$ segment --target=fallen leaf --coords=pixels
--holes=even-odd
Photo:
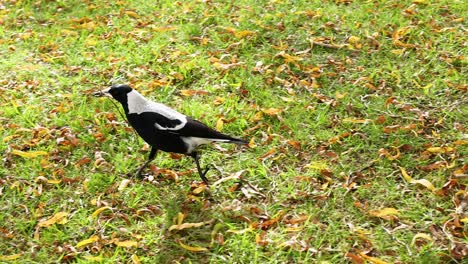
[[[27,152],[19,150],[13,149],[11,152],[11,154],[20,156],[24,158],[34,158],[39,156],[48,155],[48,152],[44,151],[31,151]]]
[[[408,175],[405,168],[401,167],[399,167],[402,175],[406,181],[412,184],[420,184],[424,186],[433,192],[437,191],[436,190],[432,183],[425,179],[414,180],[411,176]]]
[[[111,210],[112,212],[112,208],[107,206],[103,206],[105,207],[102,207],[98,209],[94,212],[93,213],[91,216],[93,218],[95,218],[105,210]]]
[[[427,149],[428,152],[433,153],[446,153],[453,152],[454,150],[454,148],[450,147],[431,147]]]
[[[389,263],[382,260],[378,258],[368,256],[365,254],[361,252],[359,252],[359,255],[373,264],[389,264]]]
[[[183,248],[192,252],[201,252],[208,251],[208,249],[203,247],[193,246],[189,246],[184,244],[180,241],[178,241],[179,245]]]
[[[225,119],[223,118],[219,118],[216,123],[216,130],[221,131],[222,131],[224,124]]]
[[[130,179],[124,179],[124,181],[123,179],[119,185],[118,190],[119,191],[121,191],[127,187],[129,183],[130,185],[131,181]]]
[[[238,38],[244,38],[249,36],[253,36],[256,35],[256,32],[251,31],[247,30],[243,30],[241,31],[237,31],[233,34]]]
[[[93,235],[93,236],[87,239],[81,241],[77,243],[75,247],[77,248],[85,246],[89,244],[91,244],[97,241],[98,241],[99,237],[95,235]]]
[[[140,264],[141,262],[139,258],[136,254],[133,254],[131,257],[132,262],[135,264]]]
[[[15,260],[21,257],[23,255],[20,253],[16,254],[6,256],[0,255],[0,260],[3,261],[8,261]]]
[[[64,224],[68,221],[67,220],[68,213],[64,212],[58,212],[48,219],[46,220],[41,221],[38,223],[38,227],[48,227],[54,224]]]
[[[262,112],[270,116],[275,116],[281,113],[282,111],[282,109],[272,108],[268,108],[270,109],[262,109]]]
[[[181,230],[191,228],[200,227],[210,223],[214,222],[214,219],[211,219],[213,220],[203,222],[195,223],[186,223],[175,225],[171,225],[173,226],[169,227],[169,231],[176,230]]]
[[[400,214],[399,213],[397,209],[393,208],[384,208],[380,210],[375,210],[369,211],[369,214],[372,216],[378,217],[389,221],[392,221],[397,219],[396,216]]]
[[[411,245],[414,245],[416,242],[418,238],[422,238],[426,240],[430,241],[434,240],[428,235],[423,233],[419,233],[415,235],[412,240]]]
[[[190,96],[201,95],[205,95],[209,94],[209,92],[202,90],[185,90],[185,89],[180,91],[181,95],[188,97]]]
[[[136,247],[138,246],[138,242],[130,240],[120,241],[117,239],[116,238],[113,242],[116,246],[125,247]]]

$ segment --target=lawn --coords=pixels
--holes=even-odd
[[[13,263],[339,263],[463,263],[468,258],[467,128],[468,112],[466,15],[468,7],[464,1],[393,0],[385,1],[262,1],[77,1],[13,0],[0,2],[0,165],[0,262]],[[150,149],[127,124],[120,106],[108,98],[95,98],[92,93],[118,83],[127,83],[147,97],[170,106],[217,129],[250,142],[247,147],[219,144],[202,147],[202,165],[212,164],[213,168],[207,175],[212,185],[206,187],[198,176],[192,158],[160,152],[141,180],[130,174],[145,161]]]

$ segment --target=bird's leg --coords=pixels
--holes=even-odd
[[[158,149],[154,147],[152,147],[150,153],[148,157],[148,160],[137,170],[136,177],[141,178],[141,174],[143,170],[155,157]]]
[[[205,184],[209,185],[209,183],[206,177],[205,176],[209,169],[209,166],[206,166],[203,172],[202,170],[199,161],[199,154],[196,152],[194,152],[190,155],[194,158],[199,175],[204,182]]]

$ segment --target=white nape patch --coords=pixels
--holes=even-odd
[[[188,150],[187,152],[190,153],[196,148],[200,145],[205,144],[207,144],[213,142],[227,142],[230,140],[226,139],[213,139],[209,138],[191,137],[181,137],[181,138],[187,146]]]
[[[156,127],[161,130],[178,130],[184,127],[187,122],[186,116],[174,110],[163,104],[150,101],[133,89],[132,91],[127,94],[127,101],[129,112],[129,114],[140,114],[144,112],[151,112],[159,114],[171,120],[178,120],[182,123],[172,128],[163,127],[158,124],[155,124]]]

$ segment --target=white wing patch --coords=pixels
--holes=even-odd
[[[198,147],[199,145],[206,144],[213,142],[227,142],[230,140],[226,139],[213,139],[209,138],[193,137],[184,137],[182,136],[181,138],[187,146],[188,150],[187,153],[191,153],[194,149]]]
[[[184,127],[187,122],[186,116],[172,109],[165,105],[160,103],[156,103],[148,100],[136,91],[133,90],[127,94],[127,103],[129,111],[129,114],[140,114],[144,112],[150,112],[157,113],[171,120],[178,120],[182,123],[174,127],[163,127],[156,123],[155,122],[155,127],[161,130],[178,130]]]

